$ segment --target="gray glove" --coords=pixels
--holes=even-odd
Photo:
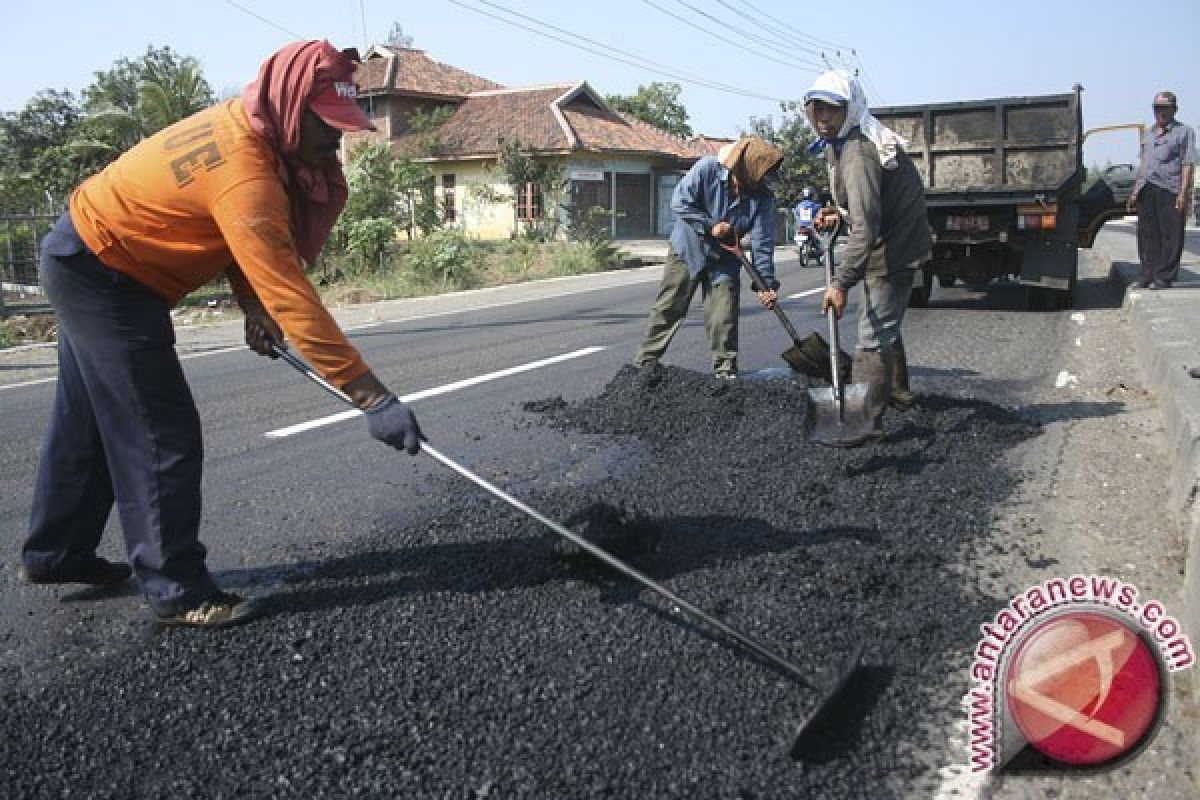
[[[386,400],[365,412],[370,435],[376,439],[395,448],[404,450],[411,455],[416,455],[419,451],[421,441],[423,437],[416,419],[411,410],[393,394],[389,394]]]

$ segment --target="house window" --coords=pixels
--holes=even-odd
[[[537,184],[530,182],[519,188],[517,196],[517,216],[519,220],[525,221],[543,218],[543,200],[541,188]]]
[[[443,174],[442,178],[443,196],[442,200],[443,204],[443,220],[448,223],[452,223],[456,221],[456,176],[453,174]]]

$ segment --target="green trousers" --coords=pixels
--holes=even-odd
[[[697,287],[702,289],[705,329],[709,344],[714,372],[718,374],[737,374],[738,318],[738,301],[739,283],[737,279],[727,280],[713,286],[711,273],[706,268],[693,279],[685,264],[669,249],[658,294],[651,311],[646,334],[632,362],[638,367],[659,360],[685,318]]]

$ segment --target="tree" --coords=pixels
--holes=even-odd
[[[78,166],[67,147],[79,126],[82,113],[72,93],[64,91],[45,90],[38,92],[19,112],[0,114],[0,194],[5,209],[25,212],[48,205],[46,194],[50,193],[51,205],[57,205],[78,180]]]
[[[687,138],[694,135],[689,123],[689,113],[679,100],[682,90],[680,84],[653,82],[648,85],[638,87],[637,93],[631,96],[610,95],[605,98],[607,104],[615,110],[627,113],[641,120],[682,138]]]
[[[497,166],[511,190],[514,204],[514,220],[518,228],[523,218],[526,223],[526,234],[540,240],[550,239],[557,235],[560,220],[559,211],[563,209],[566,192],[569,182],[562,164],[535,157],[518,138],[499,140]],[[530,212],[524,217],[520,214],[522,202],[530,209],[540,209],[540,216]]]
[[[90,114],[107,113],[110,119],[117,119],[110,114],[114,110],[123,112],[136,121],[140,136],[147,136],[166,126],[208,106],[215,100],[212,89],[204,78],[199,63],[194,57],[177,55],[169,46],[157,49],[149,45],[144,55],[135,60],[124,58],[117,60],[109,70],[96,72],[94,82],[83,91],[83,108]]]
[[[83,179],[97,171],[146,136],[209,105],[214,98],[195,58],[178,56],[168,47],[160,49],[149,48],[139,60],[119,59],[106,71],[96,72],[94,82],[84,90],[80,102],[69,92],[47,90],[37,93],[20,112],[0,114],[0,197],[5,207],[18,210],[62,206],[69,192]]]
[[[809,154],[808,147],[817,137],[809,126],[800,102],[781,103],[782,117],[779,126],[775,126],[773,117],[751,118],[749,132],[777,145],[784,151],[784,159],[777,175],[774,187],[777,198],[781,206],[791,207],[799,202],[804,187],[811,186],[827,191],[828,181],[823,159]]]
[[[346,170],[349,193],[346,205],[334,230],[335,239],[370,264],[380,263],[387,249],[396,238],[397,228],[404,228],[410,239],[435,231],[441,224],[441,213],[434,196],[432,172],[427,165],[394,153],[387,143],[366,141],[350,155]]]
[[[203,76],[198,60],[189,56],[179,61],[177,69],[165,69],[162,64],[148,62],[139,88],[138,109],[143,129],[148,134],[166,127],[212,105],[214,94]]]

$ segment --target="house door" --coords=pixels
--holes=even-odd
[[[674,223],[674,215],[670,207],[672,194],[680,178],[678,174],[658,175],[656,190],[656,220],[655,233],[660,236],[669,236]]]
[[[653,190],[652,175],[645,174],[616,173],[616,208],[617,212],[616,233],[618,238],[637,238],[651,235],[652,227],[652,196]]]

